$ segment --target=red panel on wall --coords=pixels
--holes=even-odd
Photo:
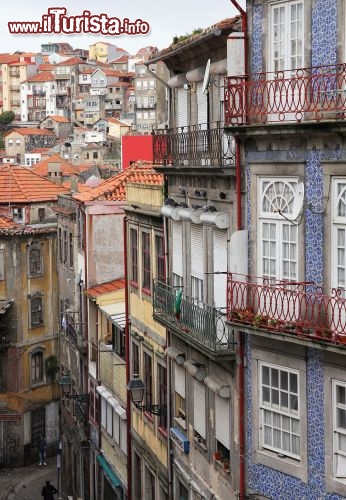
[[[151,135],[126,135],[122,137],[122,169],[129,167],[132,163],[140,160],[152,162],[153,158],[153,140]]]

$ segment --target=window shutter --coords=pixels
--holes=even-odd
[[[203,84],[203,82],[198,82],[197,85],[197,118],[198,118],[197,122],[198,124],[202,124],[202,129],[205,129],[207,125],[208,121],[208,100],[207,93],[203,94],[202,90]]]
[[[189,124],[187,122],[188,110],[188,91],[183,88],[184,87],[179,87],[177,90],[177,117],[176,121],[177,127],[185,127]]]
[[[172,221],[172,239],[173,243],[172,262],[172,269],[173,273],[178,275],[182,277],[183,275],[183,259],[182,236],[182,224],[176,221]]]
[[[175,392],[179,394],[181,397],[185,399],[185,370],[180,365],[174,364],[175,370]]]
[[[194,428],[197,433],[204,439],[206,438],[206,410],[205,406],[206,404],[205,392],[205,388],[204,384],[200,382],[193,378],[194,402]]]
[[[101,423],[102,427],[106,428],[106,417],[107,405],[106,401],[102,396],[101,401]]]
[[[227,270],[227,232],[219,229],[214,229],[213,234],[213,269],[214,273],[221,272],[225,273]],[[226,307],[227,276],[226,274],[214,274],[214,304],[216,308],[222,308]]]
[[[113,412],[113,436],[115,441],[119,446],[120,442],[120,419],[119,415],[115,412]]]
[[[217,440],[221,443],[228,449],[230,449],[230,402],[228,399],[224,399],[219,396],[215,393],[215,436]]]
[[[126,454],[127,456],[127,421],[122,419],[120,419],[120,424],[121,440],[120,438],[121,444],[121,448],[125,455]]]
[[[200,279],[203,281],[204,277],[204,256],[203,233],[203,226],[201,225],[191,224],[191,262],[191,275]]]
[[[112,435],[112,427],[113,421],[112,423],[113,414],[112,416],[113,410],[111,405],[107,403],[107,432],[111,437]]]

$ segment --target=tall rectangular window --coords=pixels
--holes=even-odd
[[[304,14],[303,1],[288,1],[276,2],[271,6],[270,17],[271,50],[273,65],[271,70],[276,71],[300,68],[303,67],[304,28],[303,20]]]
[[[4,280],[5,278],[5,273],[4,268],[5,270],[4,259],[4,250],[2,249],[0,249],[0,280]]]
[[[343,382],[333,381],[333,418],[334,452],[334,476],[338,478],[346,478],[346,383]]]
[[[145,405],[149,406],[153,404],[153,384],[152,363],[152,359],[150,355],[144,352],[143,357],[144,384],[145,384],[146,389],[145,396]]]
[[[137,343],[133,342],[132,343],[132,376],[135,375],[139,375],[140,366],[139,363],[139,347]]]
[[[260,363],[260,423],[262,446],[276,452],[296,459],[300,459],[300,417],[299,394],[299,374],[296,370],[292,370],[279,366]]]
[[[138,233],[136,229],[131,228],[130,231],[130,250],[131,254],[130,271],[130,278],[131,284],[137,286],[138,284]]]
[[[164,240],[163,235],[155,235],[155,241],[156,263],[156,276],[158,280],[164,282],[165,280],[165,261],[164,244]]]
[[[37,447],[37,444],[39,436],[41,435],[45,436],[46,427],[45,426],[45,408],[40,408],[42,409],[35,410],[31,412],[31,443],[33,447]]]
[[[69,234],[69,265],[72,269],[74,265],[74,260],[73,243],[73,235],[71,231]]]
[[[151,291],[151,276],[150,253],[150,234],[146,232],[142,232],[142,288],[145,292],[150,293]]]
[[[158,402],[160,405],[167,406],[167,384],[166,367],[162,366],[161,364],[157,364],[157,372],[158,394]],[[166,429],[167,425],[167,420],[166,416],[160,416],[158,424],[162,429]]]
[[[33,384],[38,383],[43,381],[43,353],[41,352],[36,352],[31,355],[31,383]]]
[[[30,307],[30,327],[33,328],[40,326],[43,324],[43,318],[42,301],[42,297],[37,295],[29,299]]]

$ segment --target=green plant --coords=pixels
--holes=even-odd
[[[255,328],[257,328],[263,324],[264,320],[264,318],[260,315],[255,315],[252,320],[252,323]]]
[[[55,376],[59,370],[59,366],[58,359],[55,355],[50,355],[52,356],[48,356],[45,360],[45,369],[47,377],[51,378],[52,382],[56,381],[55,380]]]

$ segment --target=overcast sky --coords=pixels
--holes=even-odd
[[[74,48],[87,48],[90,44],[103,40],[123,48],[133,54],[137,52],[140,48],[149,45],[156,46],[160,49],[169,46],[174,35],[183,35],[191,32],[196,28],[205,28],[223,19],[238,14],[229,0],[173,0],[169,1],[161,0],[114,0],[110,2],[98,2],[94,0],[2,0],[1,5],[0,28],[0,52],[13,52],[17,50],[39,52],[41,44],[56,41],[66,41]],[[127,17],[131,23],[140,18],[150,24],[150,32],[145,35],[129,35],[109,36],[89,34],[75,34],[15,35],[9,33],[8,22],[19,21],[42,21],[42,16],[48,13],[48,9],[55,7],[65,7],[67,11],[66,16],[77,16],[82,15],[84,10],[89,10],[92,15],[106,14],[108,18],[115,17],[122,20]],[[239,4],[245,9],[245,0],[240,0]]]

